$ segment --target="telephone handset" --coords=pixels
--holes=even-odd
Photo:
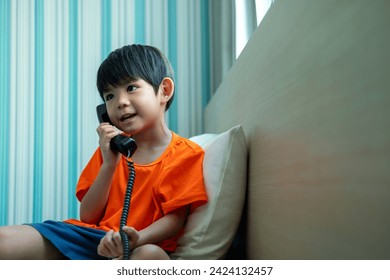
[[[135,151],[137,147],[135,140],[130,137],[122,135],[118,135],[113,138],[112,139],[110,143],[110,147],[113,151],[122,153],[125,157],[131,157]],[[107,112],[106,105],[104,104],[99,104],[96,109],[98,118],[100,123],[105,122],[111,123]]]
[[[126,225],[127,219],[129,213],[132,191],[134,183],[135,175],[135,171],[133,162],[130,159],[137,147],[135,140],[133,138],[122,135],[118,135],[111,139],[110,144],[111,150],[122,153],[126,158],[128,167],[129,175],[125,194],[123,207],[121,216],[120,221],[119,232],[122,240],[123,246],[123,259],[125,260],[129,259],[130,251],[130,243],[127,234],[123,231],[123,227]],[[97,106],[97,115],[100,123],[105,122],[111,123],[107,111],[105,103]]]

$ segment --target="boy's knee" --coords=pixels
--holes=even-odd
[[[7,230],[6,231],[6,227],[0,227],[0,247],[7,239],[8,241],[8,237],[10,236]]]
[[[9,241],[10,234],[9,233],[6,229],[5,227],[0,227],[0,259],[6,259],[7,248],[7,244]]]
[[[150,244],[146,244],[135,249],[132,253],[131,259],[140,260],[168,260],[170,259],[168,255],[163,249],[156,245]]]

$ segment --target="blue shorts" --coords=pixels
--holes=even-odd
[[[106,232],[104,231],[91,228],[73,225],[63,222],[49,220],[42,223],[36,223],[26,224],[35,228],[43,236],[47,239],[67,258],[73,260],[106,260],[108,259],[97,254],[97,249],[98,245],[101,239],[105,236]]]

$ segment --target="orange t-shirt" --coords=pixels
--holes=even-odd
[[[138,230],[142,230],[165,215],[183,206],[190,205],[190,211],[207,202],[207,196],[204,185],[202,168],[204,152],[198,145],[172,132],[172,138],[171,142],[163,154],[155,161],[146,165],[134,164],[135,170],[135,178],[127,224]],[[129,172],[126,160],[123,156],[115,171],[104,215],[98,224],[88,224],[76,219],[65,220],[67,223],[99,229],[106,231],[111,229],[118,231],[127,184]],[[98,174],[103,161],[100,148],[98,148],[81,174],[76,189],[76,196],[80,202],[91,186]],[[177,245],[176,241],[180,234],[157,244],[165,250],[174,251]]]

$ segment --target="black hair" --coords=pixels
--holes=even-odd
[[[165,76],[174,80],[174,75],[172,67],[165,55],[158,49],[152,46],[132,44],[134,45],[128,45],[111,52],[107,58],[103,61],[98,70],[97,75],[97,87],[101,97],[104,101],[103,93],[107,91],[110,86],[116,87],[121,86],[132,80],[142,79],[151,84],[157,94],[160,85]],[[165,110],[168,110],[174,98],[174,93],[166,105]]]

